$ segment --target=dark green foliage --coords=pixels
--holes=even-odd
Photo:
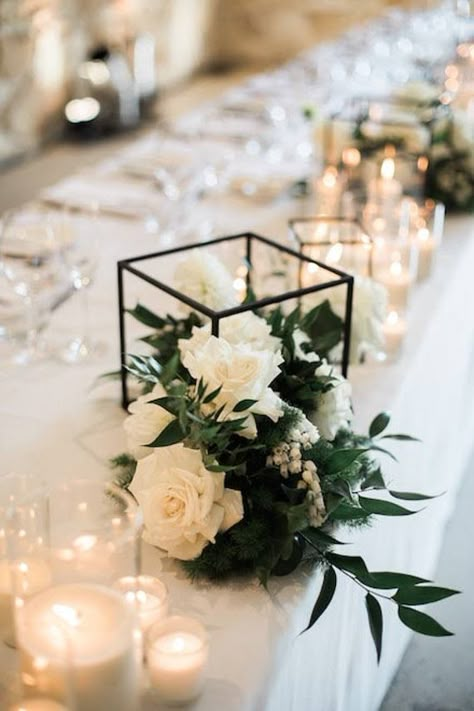
[[[132,456],[127,453],[123,453],[118,455],[110,460],[110,465],[114,472],[114,480],[117,485],[123,488],[127,488],[131,482],[135,473],[136,467],[136,460]]]

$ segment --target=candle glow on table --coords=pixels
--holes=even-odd
[[[49,585],[51,580],[51,574],[49,566],[41,559],[26,558],[12,565],[6,560],[0,560],[0,635],[10,643],[14,645],[14,592],[23,598],[29,597]],[[15,585],[12,578],[15,577]]]
[[[402,264],[398,259],[394,259],[387,270],[381,273],[377,276],[377,280],[379,281],[387,288],[389,308],[393,309],[399,312],[405,311],[407,307],[410,290],[412,283],[412,278],[410,272]]]
[[[144,575],[138,576],[127,576],[119,580],[114,587],[118,591],[122,594],[127,602],[137,614],[142,631],[145,632],[151,625],[165,617],[168,611],[168,595],[166,587],[160,580],[152,576]]]
[[[179,704],[188,702],[194,699],[201,693],[204,681],[204,673],[208,657],[207,633],[203,627],[196,621],[189,618],[175,616],[157,624],[150,629],[147,651],[147,660],[150,685],[159,698],[169,704]]]
[[[369,186],[369,199],[375,200],[388,201],[392,202],[399,199],[402,193],[402,184],[394,178],[395,172],[395,160],[391,157],[386,157],[382,162],[380,172],[380,177],[370,181]]]
[[[397,355],[403,343],[407,329],[406,323],[399,315],[396,311],[390,311],[383,326],[383,332],[385,344],[385,352],[389,357]]]
[[[344,186],[344,182],[335,167],[329,166],[325,170],[322,176],[316,180],[315,185],[316,210],[318,214],[330,216],[336,216],[339,212],[339,207]]]
[[[25,692],[31,696],[48,696],[68,704],[71,695],[75,711],[101,711],[107,709],[115,711],[132,711],[138,707],[138,668],[133,642],[134,616],[126,602],[119,593],[99,585],[87,584],[66,584],[51,587],[26,601],[19,617],[18,644],[21,661],[21,676]]]
[[[67,711],[66,707],[62,704],[55,701],[55,700],[44,698],[33,698],[29,699],[26,699],[10,707],[9,711]]]

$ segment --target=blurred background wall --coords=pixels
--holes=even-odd
[[[251,63],[257,66],[268,66],[284,60],[319,40],[333,36],[355,23],[381,12],[393,0],[0,0],[0,166],[37,149],[44,141],[60,132],[64,102],[73,90],[80,64],[99,48],[113,49],[129,57],[138,36],[147,37],[152,43],[148,61],[156,63],[156,81],[161,89],[175,85],[202,68],[222,69]],[[399,4],[410,4],[410,0],[400,0]]]

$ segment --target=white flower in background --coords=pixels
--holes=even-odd
[[[303,349],[302,345],[312,345],[308,335],[299,328],[295,328],[293,332],[293,338],[295,349],[295,356],[300,360],[310,362],[315,362],[319,360],[318,355],[314,352],[310,350],[307,352]]]
[[[340,429],[349,425],[352,420],[351,395],[351,384],[342,376],[334,373],[332,366],[325,362],[316,370],[316,376],[330,376],[333,380],[331,389],[326,392],[317,394],[312,420],[318,428],[321,435],[329,441],[333,440]]]
[[[238,433],[249,438],[255,437],[257,433],[254,414],[265,415],[276,422],[283,414],[280,398],[269,386],[280,372],[279,366],[283,361],[281,354],[268,351],[256,351],[245,344],[232,345],[224,339],[210,336],[204,344],[199,344],[195,350],[187,349],[181,340],[179,345],[184,365],[196,380],[202,379],[210,392],[221,386],[220,392],[213,402],[215,409],[225,406],[220,419],[235,419],[247,415],[246,428]],[[238,402],[247,399],[251,399],[257,402],[244,412],[234,413],[233,409]]]
[[[395,88],[392,95],[395,100],[400,100],[400,108],[407,108],[406,104],[410,102],[417,104],[430,104],[434,102],[439,98],[440,92],[440,88],[428,82],[420,81],[414,81]]]
[[[367,352],[382,350],[384,346],[383,325],[386,317],[388,300],[388,295],[386,287],[370,278],[356,275],[354,279],[350,356],[351,363],[358,363]],[[346,289],[335,288],[330,291],[329,297],[331,308],[341,319],[345,319],[346,297]],[[321,302],[323,298],[316,295],[310,304],[314,305]],[[341,344],[337,351],[333,356],[340,357]]]
[[[141,396],[129,406],[128,410],[130,414],[126,419],[123,426],[126,432],[128,449],[137,460],[150,454],[150,450],[146,445],[154,441],[170,422],[174,419],[173,415],[158,405],[152,403],[150,401],[166,396],[166,392],[161,384],[157,383],[150,393]]]
[[[147,457],[139,461],[130,489],[142,508],[144,520],[143,537],[145,541],[166,551],[169,556],[182,560],[189,560],[199,556],[207,543],[214,543],[216,534],[227,530],[243,518],[243,506],[241,492],[224,488],[224,473],[209,472],[205,467],[199,451],[186,448],[182,443],[155,450]]]
[[[213,254],[201,249],[193,249],[187,258],[178,264],[174,277],[174,283],[176,288],[187,296],[212,309],[217,310],[233,307],[238,303],[235,291],[233,287],[233,278],[220,261]]]
[[[380,123],[374,121],[368,120],[361,124],[360,129],[362,136],[367,139],[376,141],[383,140],[401,142],[406,150],[410,152],[417,153],[422,152],[428,148],[430,141],[430,134],[428,129],[416,123],[411,124],[407,123],[397,123],[397,117],[394,113],[393,117],[387,115],[384,119],[387,123]],[[389,121],[393,121],[393,123],[388,123]]]
[[[456,150],[462,153],[467,153],[472,154],[474,151],[474,114],[462,109],[457,108],[452,110],[452,144]]]
[[[267,466],[273,466],[278,467],[283,478],[287,478],[291,475],[300,474],[312,466],[312,462],[303,459],[303,452],[311,448],[319,439],[319,433],[317,428],[301,412],[301,416],[298,422],[288,434],[288,441],[281,442],[275,447],[267,458]]]
[[[219,329],[219,337],[233,345],[246,344],[256,351],[270,351],[276,353],[281,349],[281,339],[271,335],[271,329],[266,320],[249,311],[231,316],[220,320]],[[194,351],[203,346],[208,340],[211,334],[211,327],[209,323],[202,327],[194,327],[191,338],[187,340],[182,339],[178,342],[182,357],[188,351]]]

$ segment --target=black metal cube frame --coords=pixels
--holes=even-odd
[[[291,237],[296,241],[299,246],[301,254],[304,254],[304,249],[307,248],[321,246],[330,246],[332,242],[324,240],[316,242],[311,242],[301,239],[296,228],[297,223],[303,223],[303,224],[320,221],[337,223],[348,222],[359,228],[367,237],[370,248],[368,259],[368,276],[372,277],[373,238],[367,232],[363,225],[358,219],[354,218],[337,217],[320,215],[292,218],[288,220],[288,224]],[[354,240],[345,240],[342,244],[352,246],[359,246],[361,242]],[[328,265],[324,265],[328,268]]]
[[[193,243],[173,248],[122,260],[117,263],[119,320],[120,337],[121,387],[122,406],[126,409],[130,401],[128,387],[128,373],[126,368],[127,348],[125,318],[126,314],[124,284],[124,273],[128,272],[190,307],[211,320],[211,335],[219,336],[219,320],[233,315],[259,309],[291,299],[297,299],[306,295],[344,284],[347,286],[343,335],[343,351],[341,367],[342,373],[346,378],[348,372],[349,360],[354,277],[340,270],[305,256],[301,253],[267,238],[251,232],[245,232],[197,243]],[[300,266],[298,270],[299,287],[296,289],[266,297],[217,311],[208,307],[137,268],[134,264],[147,260],[207,247],[221,243],[235,241],[246,239],[246,260],[249,266],[246,279],[248,289],[251,285],[252,247],[255,241],[299,260]],[[300,275],[303,263],[313,263],[335,277],[329,281],[307,287],[301,287]]]

